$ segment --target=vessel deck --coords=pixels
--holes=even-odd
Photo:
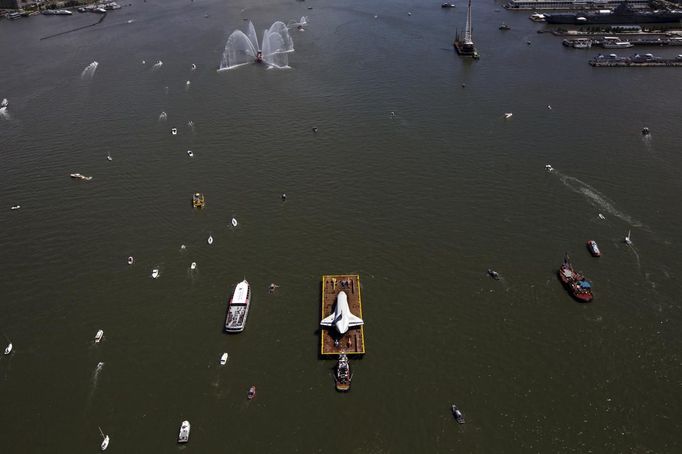
[[[361,289],[359,275],[324,275],[322,278],[321,319],[331,314],[338,294],[343,289],[347,295],[349,308],[352,314],[362,318],[362,312]],[[349,328],[345,334],[339,335],[334,328],[320,327],[320,343],[321,347],[320,354],[324,356],[332,355],[336,356],[343,352],[349,355],[365,355],[364,325],[360,326]],[[334,343],[338,339],[338,344]]]

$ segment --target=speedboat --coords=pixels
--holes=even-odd
[[[191,150],[187,150],[187,155],[190,157],[194,157],[194,155],[192,151]]]
[[[252,400],[256,395],[256,389],[255,385],[252,385],[249,390],[247,395],[247,399],[250,400]]]
[[[597,244],[596,241],[592,240],[588,240],[586,244],[589,251],[593,257],[600,257],[601,254]]]
[[[159,269],[156,268],[152,270],[151,276],[153,279],[157,279],[158,278],[160,274]]]
[[[506,119],[507,119],[511,117],[512,117],[513,113],[509,112],[508,113],[504,113],[505,120]]]
[[[102,340],[103,336],[104,333],[102,329],[99,329],[96,334],[94,338],[94,342],[97,343],[98,343]]]
[[[172,128],[171,131],[172,135],[177,135],[178,130],[176,129],[178,128]]]
[[[109,436],[104,434],[100,427],[98,427],[98,428],[103,439],[103,440],[100,447],[101,449],[101,451],[105,451],[108,447],[110,439]]]
[[[196,262],[192,262],[190,266],[190,268],[191,270],[195,270],[197,266]]]
[[[632,244],[631,237],[631,232],[629,229],[628,232],[624,239],[624,241],[626,244],[630,245]]]
[[[339,357],[336,368],[335,382],[337,391],[344,392],[348,391],[350,388],[352,376],[347,356],[344,352]]]
[[[134,258],[131,256],[129,256],[127,260],[127,262],[130,266],[131,265],[134,263]]]
[[[492,278],[496,280],[500,280],[500,276],[498,272],[490,268],[487,271],[488,275]]]
[[[189,421],[185,420],[181,424],[178,437],[178,443],[187,443],[189,439],[191,426],[190,425]]]
[[[604,215],[602,213],[598,213],[598,217],[602,220],[605,220],[606,219]]]
[[[465,419],[462,413],[455,404],[451,404],[451,409],[452,413],[456,420],[459,424],[463,424],[465,423]]]
[[[546,164],[545,166],[545,170],[549,172],[552,172],[554,170],[552,166],[550,164]]]
[[[210,234],[207,241],[209,245],[212,245],[214,240],[213,239],[213,238]]]
[[[79,173],[74,173],[70,174],[70,177],[74,179],[79,179],[84,181],[88,181],[92,180],[93,177],[91,176],[85,176]]]
[[[203,208],[205,204],[204,194],[198,192],[193,194],[192,199],[192,204],[194,208]]]
[[[9,355],[12,351],[13,347],[13,343],[12,345],[11,341],[5,349],[4,352],[5,355]]]
[[[111,153],[108,153],[107,158],[108,161],[112,161],[113,160],[110,154]]]
[[[228,357],[228,353],[223,353],[220,359],[220,363],[221,365],[225,365],[227,361]]]
[[[21,205],[14,205],[9,208],[12,210],[17,210],[21,208]]]
[[[237,227],[238,223],[236,219],[236,218],[233,217],[231,221],[231,223],[233,227]]]
[[[442,3],[441,6],[443,8],[454,8],[455,6],[455,4],[451,3]]]

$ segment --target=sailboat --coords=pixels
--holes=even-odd
[[[629,245],[633,244],[632,243],[631,238],[631,230],[628,230],[628,232],[624,239],[624,242]]]
[[[107,448],[109,444],[110,439],[108,435],[105,435],[100,427],[98,427],[98,428],[103,439],[103,440],[101,444],[101,451],[105,451]]]

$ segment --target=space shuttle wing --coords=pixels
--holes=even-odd
[[[333,325],[334,321],[335,313],[332,313],[331,315],[321,320],[320,325],[323,326],[331,327]]]
[[[364,321],[360,318],[350,313],[348,313],[348,326],[351,327],[356,326],[360,326],[364,324]]]

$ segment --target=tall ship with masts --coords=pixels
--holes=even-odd
[[[227,333],[237,333],[244,330],[249,310],[250,302],[250,289],[249,284],[245,279],[237,285],[231,298],[228,303],[227,315],[224,328]]]
[[[453,45],[458,54],[462,56],[470,56],[476,59],[480,58],[472,39],[472,23],[471,4],[471,0],[469,0],[467,11],[467,19],[465,31],[463,39],[457,31]]]

